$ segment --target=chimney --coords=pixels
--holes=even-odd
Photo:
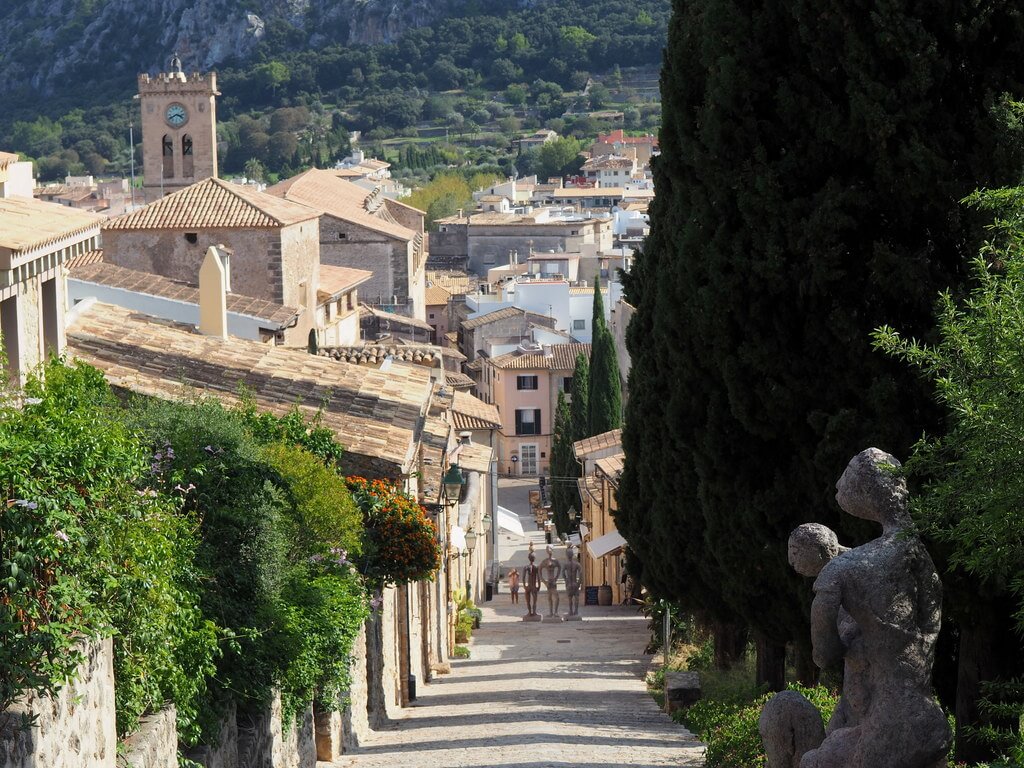
[[[206,335],[227,339],[227,329],[226,291],[227,283],[225,264],[218,247],[210,246],[199,271],[199,331]]]

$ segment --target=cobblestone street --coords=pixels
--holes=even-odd
[[[355,768],[431,768],[435,766],[526,768],[581,766],[596,768],[624,766],[702,766],[704,749],[686,730],[662,713],[646,690],[642,677],[650,658],[642,654],[648,639],[646,621],[634,608],[581,606],[583,621],[558,623],[522,622],[526,603],[513,606],[503,581],[500,594],[482,606],[484,621],[471,640],[471,659],[453,662],[451,675],[437,676],[432,684],[419,686],[418,700],[356,751],[346,754],[334,765]],[[525,548],[511,554],[512,564],[521,567]],[[539,532],[527,532],[541,553],[544,547]],[[537,609],[546,614],[548,601],[542,591]]]

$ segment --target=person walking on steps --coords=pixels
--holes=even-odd
[[[520,578],[517,568],[512,568],[508,575],[508,579],[510,590],[512,604],[519,604],[518,596],[519,594]]]

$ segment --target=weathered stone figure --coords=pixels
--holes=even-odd
[[[555,617],[557,613],[560,600],[557,587],[557,581],[561,574],[561,564],[553,557],[553,547],[549,544],[546,548],[546,558],[540,563],[540,577],[547,589],[547,595],[549,603],[549,611],[548,616]]]
[[[570,543],[567,547],[567,556],[566,565],[563,571],[567,596],[568,608],[568,617],[578,617],[578,605],[579,595],[582,585],[582,567],[575,555],[574,547]]]
[[[882,524],[882,536],[854,549],[839,552],[827,562],[835,535],[826,529],[819,531],[821,551],[817,558],[822,564],[814,585],[815,597],[812,606],[812,634],[814,663],[823,668],[843,659],[846,671],[841,704],[825,731],[825,739],[814,749],[769,763],[772,768],[799,764],[800,768],[938,768],[944,765],[951,732],[931,691],[931,676],[935,642],[940,625],[941,585],[930,557],[918,537],[908,531],[907,484],[893,472],[900,464],[894,457],[872,447],[854,457],[837,484],[837,502],[846,513]],[[814,556],[808,556],[797,535],[796,545],[791,538],[791,557],[797,570],[814,572]],[[790,728],[782,722],[775,729]],[[771,709],[786,709],[782,703]]]
[[[539,615],[537,612],[537,600],[540,587],[540,572],[538,567],[535,563],[535,556],[531,548],[528,557],[528,565],[523,569],[522,578],[527,607],[527,613],[524,617],[525,620],[539,620]]]

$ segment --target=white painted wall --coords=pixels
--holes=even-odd
[[[69,277],[67,281],[68,308],[72,308],[82,300],[92,298],[100,302],[119,306],[152,316],[192,325],[199,325],[199,309],[198,305],[86,282]],[[228,311],[227,315],[228,333],[232,336],[259,341],[259,327],[268,327],[266,321]]]

